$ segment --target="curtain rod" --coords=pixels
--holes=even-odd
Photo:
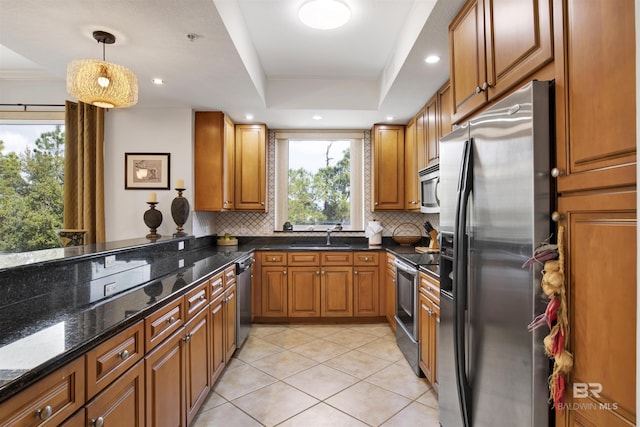
[[[15,107],[23,107],[24,111],[26,112],[28,107],[65,107],[65,104],[27,104],[17,103],[15,104],[0,104],[0,107],[6,107],[4,106]]]

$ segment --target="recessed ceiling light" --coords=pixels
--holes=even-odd
[[[153,78],[152,81],[153,84],[158,85],[162,85],[164,84],[164,80],[160,78]]]
[[[351,12],[347,5],[340,0],[309,0],[302,5],[298,11],[298,17],[304,24],[312,28],[324,30],[337,28],[346,24],[349,20],[351,16]]]
[[[245,117],[247,120],[251,120],[255,117],[251,114],[246,114]]]
[[[386,119],[387,121],[391,121],[395,118],[392,116],[387,116]]]
[[[314,115],[312,118],[315,120],[322,120],[323,117],[319,115]]]
[[[436,55],[431,55],[427,57],[426,56],[425,62],[432,64],[436,63],[440,61],[440,57]]]

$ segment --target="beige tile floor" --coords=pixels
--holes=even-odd
[[[300,427],[331,426],[438,427],[438,411],[437,396],[426,380],[415,376],[396,345],[394,333],[387,324],[351,325],[253,325],[250,335],[242,349],[236,352],[228,367],[218,381],[194,422],[195,427],[219,426],[224,427],[265,426]]]

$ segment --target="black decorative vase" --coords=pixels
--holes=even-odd
[[[187,199],[182,196],[182,192],[186,189],[182,188],[176,188],[176,191],[178,191],[178,195],[173,201],[171,205],[171,214],[173,219],[177,226],[177,232],[172,235],[175,237],[179,237],[188,235],[183,230],[183,226],[186,222],[188,218],[189,214],[190,207]]]
[[[147,202],[150,207],[144,214],[143,218],[145,223],[151,232],[145,236],[148,239],[154,240],[162,236],[157,233],[157,228],[161,225],[162,221],[162,213],[158,210],[154,209],[157,202]]]

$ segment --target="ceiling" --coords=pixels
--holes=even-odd
[[[45,2],[41,0],[0,0],[0,82],[17,86],[31,81],[64,86],[67,63],[76,58],[101,58],[102,49],[91,36],[94,29],[112,32],[117,37],[116,44],[106,46],[106,60],[130,67],[138,76],[139,102],[134,108],[166,108],[187,107],[196,110],[223,110],[237,123],[264,123],[275,129],[367,129],[374,123],[406,123],[449,76],[447,26],[465,0],[344,0],[352,10],[352,18],[345,26],[334,30],[312,30],[297,21],[297,9],[305,0],[108,0],[61,0]],[[432,53],[443,59],[435,65],[426,64],[423,59]],[[163,78],[165,84],[157,87],[150,82],[153,77]],[[20,99],[20,103],[43,103],[38,99]],[[322,120],[313,120],[314,115],[322,116]],[[0,91],[0,103],[6,103]]]

